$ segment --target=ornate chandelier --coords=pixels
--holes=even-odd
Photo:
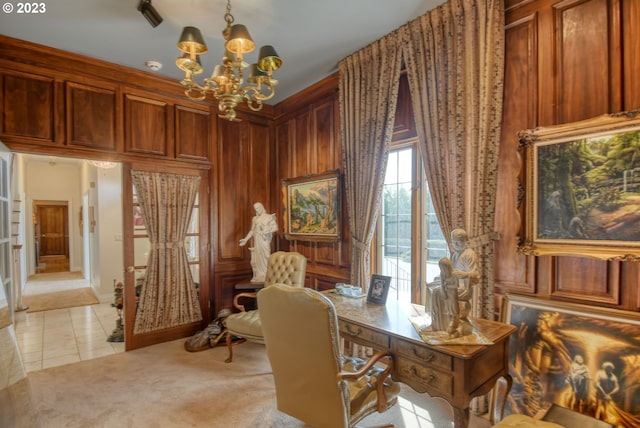
[[[250,65],[243,61],[243,54],[254,51],[255,45],[246,27],[239,24],[233,24],[234,18],[231,12],[230,0],[227,0],[226,12],[224,16],[227,25],[222,34],[225,40],[225,51],[221,65],[216,65],[211,76],[204,79],[204,83],[200,84],[193,80],[193,76],[203,72],[200,56],[208,51],[207,47],[199,29],[195,27],[184,27],[177,48],[184,53],[176,61],[176,65],[185,72],[185,77],[180,83],[186,87],[185,94],[188,98],[195,100],[205,100],[207,93],[211,93],[218,102],[219,116],[231,121],[236,118],[236,106],[244,101],[252,111],[258,111],[262,108],[263,102],[272,98],[275,94],[275,87],[279,81],[272,78],[272,73],[282,65],[282,61],[272,46],[268,45],[261,47],[258,62]],[[244,87],[243,72],[248,66],[247,83]]]

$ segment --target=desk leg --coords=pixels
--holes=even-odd
[[[462,409],[452,406],[454,423],[454,428],[468,428],[470,416],[469,407]]]

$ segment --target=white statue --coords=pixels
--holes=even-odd
[[[479,281],[479,273],[477,269],[477,256],[474,250],[468,247],[468,236],[466,231],[462,229],[454,229],[451,233],[451,244],[454,251],[451,257],[452,264],[454,269],[454,274],[459,280],[458,292],[460,311],[460,320],[468,325],[469,323],[468,317],[471,310],[471,302],[473,295],[473,288]]]
[[[254,242],[254,246],[249,248],[251,255],[251,264],[253,275],[251,282],[264,282],[267,267],[268,259],[271,253],[271,241],[274,232],[277,232],[277,224],[275,214],[266,213],[264,206],[259,201],[253,204],[256,214],[253,219],[251,229],[244,238],[240,240],[240,246],[244,246],[253,236]]]
[[[450,337],[458,337],[459,315],[458,278],[454,275],[451,261],[448,258],[444,257],[439,260],[440,276],[432,283],[433,291],[433,295],[431,299],[431,306],[430,310],[432,319],[432,331],[447,331]]]

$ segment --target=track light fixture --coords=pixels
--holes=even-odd
[[[163,20],[163,19],[158,12],[151,3],[151,0],[141,0],[138,6],[138,9],[144,17],[145,17],[152,27],[157,27]]]

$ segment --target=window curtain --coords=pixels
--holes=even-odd
[[[139,304],[135,317],[134,334],[146,333],[202,320],[198,297],[189,267],[184,242],[200,180],[199,176],[178,175],[143,171],[132,171],[132,179],[136,188],[142,216],[147,229],[150,245],[146,274],[143,281]]]
[[[392,33],[340,61],[339,66],[340,79],[339,84],[339,94],[341,125],[341,139],[343,152],[347,209],[351,236],[352,253],[351,283],[359,285],[366,291],[370,281],[370,247],[374,232],[379,210],[388,150],[392,135],[397,101],[401,63],[401,51],[398,33]]]
[[[497,239],[494,223],[498,155],[502,112],[504,53],[504,11],[503,0],[451,0],[401,28],[404,56],[421,151],[438,220],[446,237],[456,228],[465,228],[470,238],[469,246],[478,254],[480,281],[473,300],[472,316],[493,319],[494,313],[493,294],[493,240]]]

